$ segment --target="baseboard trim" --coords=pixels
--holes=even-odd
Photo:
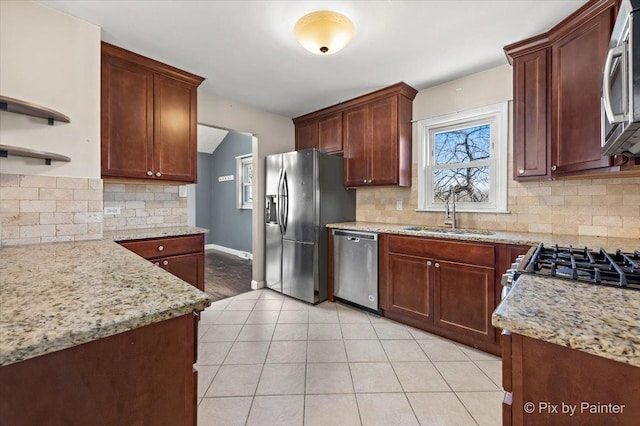
[[[251,288],[254,290],[265,288],[266,283],[264,282],[266,281],[260,281],[252,280],[251,283]]]
[[[215,244],[205,244],[205,250],[210,249],[214,249],[220,251],[237,256],[244,259],[248,259],[253,260],[253,254],[248,252],[238,250]]]

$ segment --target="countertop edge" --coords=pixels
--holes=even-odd
[[[209,304],[209,299],[205,298],[180,306],[174,307],[148,315],[132,318],[126,320],[98,326],[93,329],[83,330],[79,332],[66,334],[52,341],[48,341],[45,346],[40,341],[37,344],[21,348],[15,351],[3,353],[0,359],[0,366],[6,366],[40,356],[46,355],[111,336],[177,317],[205,309]]]
[[[103,231],[103,239],[118,242],[124,242],[138,240],[160,238],[178,237],[183,236],[205,234],[209,232],[209,230],[204,228],[187,226],[179,226],[175,227],[146,228],[132,229],[127,229],[112,231]]]

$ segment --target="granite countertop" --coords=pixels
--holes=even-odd
[[[346,222],[342,223],[328,224],[327,228],[385,233],[401,235],[460,240],[478,242],[500,243],[535,246],[542,242],[546,245],[552,245],[557,244],[561,246],[588,247],[592,249],[604,248],[606,250],[613,250],[620,249],[624,251],[630,251],[637,250],[639,245],[638,239],[594,237],[571,235],[532,233],[524,233],[501,231],[469,230],[465,229],[456,230],[464,233],[452,233],[438,232],[437,229],[449,229],[436,226],[424,226],[437,231],[430,232],[425,230],[411,230],[403,229],[416,225],[390,224],[371,222]]]
[[[510,292],[493,314],[492,321],[494,326],[522,335],[564,346],[602,357],[640,367],[640,291],[599,286],[585,283],[531,275],[521,275]]]
[[[92,241],[48,244],[0,248],[0,365],[6,365],[67,348],[203,309],[209,304],[208,295],[108,239]]]
[[[173,227],[146,228],[136,229],[122,229],[114,231],[106,231],[102,234],[104,239],[115,241],[123,241],[143,239],[182,236],[207,233],[209,231],[204,228],[185,226],[177,226]]]

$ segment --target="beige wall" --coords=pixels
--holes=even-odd
[[[264,212],[262,208],[265,198],[264,175],[264,160],[267,155],[294,150],[294,127],[290,118],[269,113],[243,104],[200,92],[198,96],[198,121],[203,124],[244,132],[251,133],[255,136],[252,150],[254,158],[254,185],[253,189],[254,199],[254,206],[252,226],[253,240],[252,246],[253,258],[253,279],[257,285],[262,285],[264,281]]]
[[[46,166],[43,161],[18,157],[0,158],[0,169],[2,173],[93,178],[100,178],[100,28],[94,25],[36,3],[25,1],[1,1],[0,6],[0,94],[34,103],[61,112],[70,118],[71,123],[50,126],[42,119],[4,112],[0,112],[0,139],[2,144],[30,148],[58,153],[71,157],[71,163],[53,162],[51,166]]]
[[[508,172],[508,208],[511,214],[469,213],[458,213],[459,226],[464,227],[496,230],[640,238],[640,178],[585,179],[530,182],[517,182],[512,179],[512,122],[510,122]],[[420,91],[413,103],[413,119],[418,120],[512,99],[512,70],[509,64]],[[416,212],[417,204],[417,132],[414,125],[412,187],[408,188],[366,188],[357,190],[357,220],[432,226],[443,225],[443,213]],[[396,200],[402,200],[404,205],[402,212],[396,210]]]

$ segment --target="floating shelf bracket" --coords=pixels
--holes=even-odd
[[[58,161],[69,162],[71,161],[70,157],[54,153],[12,146],[0,144],[0,157],[6,158],[9,154],[17,156],[41,159],[45,160],[45,165],[51,165],[52,160]]]
[[[70,121],[69,117],[57,111],[24,101],[0,95],[0,110],[24,115],[47,119],[48,125],[53,125],[55,120],[64,123],[69,123]]]

